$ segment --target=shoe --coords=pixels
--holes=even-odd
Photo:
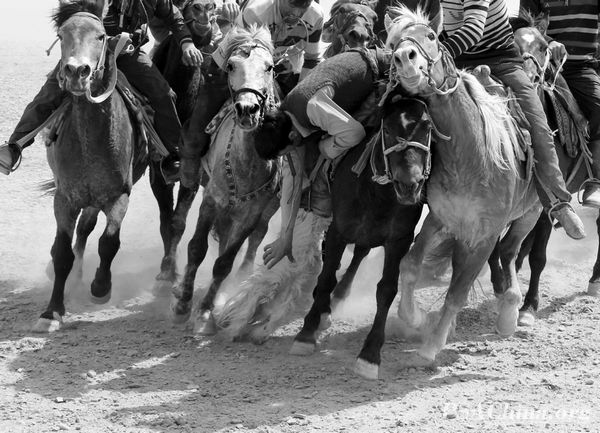
[[[8,175],[12,172],[18,167],[18,163],[20,162],[21,150],[19,146],[13,143],[8,143],[0,146],[0,173]]]
[[[169,155],[162,160],[161,165],[161,170],[164,178],[167,184],[171,184],[179,180],[180,170],[180,163],[178,155]]]
[[[583,194],[582,201],[582,206],[600,209],[600,184],[596,183],[591,183],[586,186]]]
[[[550,215],[558,221],[565,230],[568,236],[576,240],[583,239],[586,235],[585,228],[581,220],[568,203],[560,204],[552,210]]]

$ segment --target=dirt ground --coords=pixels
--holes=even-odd
[[[309,305],[307,299],[266,344],[234,343],[222,337],[194,337],[191,325],[176,327],[166,317],[168,300],[156,299],[149,292],[161,258],[157,209],[145,178],[136,186],[122,231],[122,246],[113,266],[113,298],[107,305],[95,306],[85,300],[97,261],[97,241],[103,221],[89,241],[84,272],[85,287],[67,293],[65,325],[59,332],[48,335],[33,334],[30,330],[49,300],[52,284],[45,274],[55,230],[51,197],[41,195],[37,184],[51,177],[42,144],[37,143],[27,150],[20,170],[0,180],[0,432],[80,431],[94,433],[117,432],[467,432],[555,432],[600,431],[600,338],[599,334],[600,300],[585,295],[598,243],[594,222],[597,212],[577,207],[588,228],[588,238],[576,243],[557,231],[551,240],[549,262],[541,284],[542,295],[538,322],[506,339],[494,334],[495,302],[487,274],[480,277],[466,308],[459,314],[456,334],[438,356],[436,369],[411,368],[408,362],[418,345],[405,340],[395,320],[395,304],[390,313],[379,381],[366,381],[353,374],[354,361],[368,332],[375,309],[374,289],[381,267],[380,254],[373,254],[365,264],[343,316],[321,335],[316,353],[310,357],[294,357],[287,354]],[[47,58],[43,52],[54,40],[47,16],[52,4],[46,0],[27,0],[29,32],[23,32],[22,2],[6,2],[0,22],[0,138],[7,139],[26,104],[31,100],[58,58],[58,48]],[[422,305],[432,310],[440,309],[444,283],[417,292]],[[215,245],[198,275],[196,297],[208,282]],[[180,268],[185,264],[185,250],[192,226],[181,245]],[[521,271],[522,289],[527,288],[528,270]]]

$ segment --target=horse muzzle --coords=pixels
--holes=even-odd
[[[257,103],[253,103],[246,101],[237,101],[234,105],[235,112],[237,125],[242,129],[248,131],[254,130],[259,126],[262,116],[261,105]]]
[[[77,96],[83,95],[89,87],[92,74],[92,69],[89,64],[79,64],[71,62],[68,62],[59,70],[58,77],[59,82],[62,88],[72,93]]]
[[[392,181],[397,200],[400,204],[405,205],[413,205],[419,203],[421,200],[421,194],[425,179],[423,178],[419,181],[409,183],[399,182],[395,180]]]

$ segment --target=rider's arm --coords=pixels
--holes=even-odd
[[[479,42],[482,37],[490,5],[491,0],[452,0],[448,0],[443,3],[444,12],[444,29],[448,32],[449,36],[443,41],[443,45],[448,49],[452,57],[455,58],[467,51]],[[454,21],[448,22],[446,18],[455,16],[454,10],[457,16],[463,15],[462,21]]]
[[[330,137],[324,139],[319,143],[319,147],[322,154],[328,158],[333,159],[340,155],[346,150],[355,146],[364,138],[366,134],[362,125],[332,100],[334,93],[332,86],[326,86],[317,91],[307,104],[307,115],[313,125],[328,133]]]
[[[316,10],[318,17],[311,31],[308,36],[307,45],[304,52],[304,61],[299,79],[301,80],[317,65],[322,61],[322,54],[320,48],[320,41],[323,28],[323,17],[321,9]]]
[[[193,44],[190,32],[179,9],[175,6],[171,0],[156,0],[154,3],[156,4],[154,11],[154,16],[161,20],[174,36],[182,48],[182,50],[186,44]],[[145,5],[152,2],[143,1]]]

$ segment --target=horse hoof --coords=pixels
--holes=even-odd
[[[301,356],[309,356],[314,354],[315,348],[315,344],[298,341],[294,341],[294,342],[289,352],[290,355]]]
[[[499,315],[496,321],[495,328],[497,333],[503,336],[510,336],[516,331],[517,327],[519,312],[515,309],[507,312],[506,310],[501,314]]]
[[[191,310],[185,307],[179,308],[179,303],[175,300],[170,306],[168,312],[168,317],[172,324],[179,325],[186,323],[189,319],[191,315]]]
[[[198,317],[195,322],[194,331],[195,334],[200,335],[209,336],[216,335],[218,330],[214,317],[211,313],[208,318],[209,319],[205,319]]]
[[[51,333],[59,330],[61,325],[63,322],[62,318],[58,313],[53,313],[54,319],[49,319],[41,317],[38,320],[36,324],[33,328],[32,331],[36,333]]]
[[[174,283],[170,281],[166,280],[156,280],[153,287],[152,291],[152,295],[156,297],[165,298],[170,296],[171,294]]]
[[[600,282],[590,282],[588,286],[587,295],[596,297],[600,297]]]
[[[437,350],[432,346],[427,344],[416,351],[416,356],[414,359],[413,367],[426,367],[430,365],[435,362],[435,358],[437,354]]]
[[[97,297],[90,293],[90,297],[89,298],[90,302],[97,305],[101,305],[105,304],[111,299],[112,289],[107,293],[107,294],[101,297]]]
[[[520,311],[519,314],[518,323],[517,321],[518,326],[530,327],[534,325],[535,323],[535,315],[530,311]]]
[[[359,376],[366,379],[371,380],[378,380],[378,371],[379,367],[377,364],[373,364],[362,359],[358,357],[354,368],[354,372]]]
[[[329,328],[332,324],[331,315],[328,313],[323,313],[321,316],[319,325],[318,329],[319,331],[323,331]]]
[[[344,301],[343,299],[339,299],[335,297],[331,299],[330,304],[331,316],[335,318],[339,318],[343,316],[344,310]]]

